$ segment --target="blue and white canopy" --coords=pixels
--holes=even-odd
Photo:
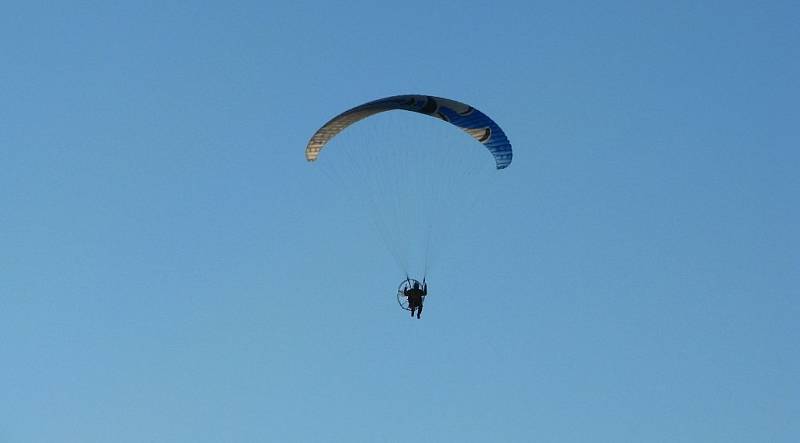
[[[450,123],[460,128],[485,146],[494,157],[497,169],[504,169],[512,162],[512,150],[511,145],[504,132],[494,121],[484,114],[471,106],[460,102],[444,98],[422,95],[400,95],[380,99],[366,103],[348,110],[336,116],[316,131],[309,141],[305,153],[307,161],[315,161],[325,144],[346,128],[356,122],[378,113],[394,110],[405,110],[429,115]]]

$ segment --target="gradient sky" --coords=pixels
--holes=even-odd
[[[800,8],[796,2],[415,2],[103,2],[7,3],[0,14],[0,442],[220,442],[291,441],[800,442],[800,233],[800,107]],[[393,292],[402,275],[374,233],[302,157],[309,135],[332,115],[367,100],[405,92],[451,97],[473,104],[500,122],[514,145],[515,161],[497,180],[505,192],[479,203],[480,210],[459,223],[446,259],[440,262],[423,320],[413,322],[397,307]]]

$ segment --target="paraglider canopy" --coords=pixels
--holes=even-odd
[[[326,144],[339,133],[349,126],[358,121],[378,113],[394,110],[405,110],[430,115],[450,123],[460,128],[485,146],[495,158],[497,170],[505,168],[512,162],[512,152],[511,145],[502,129],[490,118],[471,106],[454,100],[426,95],[399,95],[384,98],[369,102],[350,109],[336,116],[316,131],[309,141],[305,151],[306,159],[310,161],[315,161]]]

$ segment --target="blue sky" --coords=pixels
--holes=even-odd
[[[433,441],[792,442],[800,440],[799,196],[799,8],[794,2],[553,2],[460,2],[194,2],[80,2],[8,4],[0,16],[0,432],[1,442]],[[393,292],[402,275],[368,224],[302,156],[309,135],[332,115],[370,99],[402,93],[434,94],[472,103],[501,124],[514,145],[514,163],[493,184],[502,189],[459,223],[436,274],[423,320],[413,322],[397,307]]]

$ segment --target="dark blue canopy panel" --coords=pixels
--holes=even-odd
[[[457,101],[437,97],[422,95],[401,95],[379,99],[366,103],[346,111],[333,118],[320,128],[310,139],[305,152],[307,161],[315,161],[320,152],[329,141],[346,128],[356,122],[378,113],[394,110],[405,110],[429,115],[440,119],[459,127],[485,146],[495,158],[497,169],[502,169],[508,166],[512,160],[512,150],[511,145],[504,132],[494,121],[484,114],[471,106]]]

